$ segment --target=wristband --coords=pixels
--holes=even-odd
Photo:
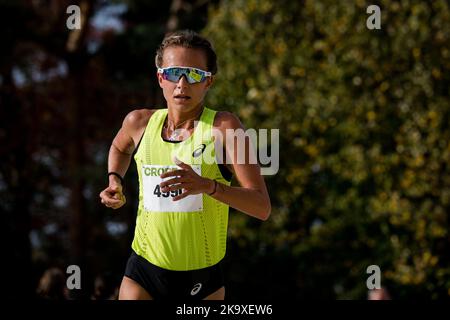
[[[108,177],[111,175],[113,175],[119,178],[122,186],[124,182],[124,181],[123,177],[117,173],[115,172],[110,172],[108,173]]]

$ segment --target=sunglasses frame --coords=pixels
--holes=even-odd
[[[203,79],[204,80],[194,82],[190,82],[188,77],[186,76],[187,81],[191,84],[200,83],[206,80],[207,77],[211,77],[212,75],[212,73],[204,70],[192,67],[175,66],[171,66],[171,67],[162,68],[158,68],[158,73],[163,75],[164,79],[171,82],[176,83],[176,82],[170,80],[165,78],[164,75],[164,71],[170,69],[177,68],[193,70],[198,71],[204,74]],[[184,74],[182,74],[178,79],[177,83],[179,80]]]

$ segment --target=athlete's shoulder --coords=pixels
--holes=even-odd
[[[137,109],[132,111],[127,114],[123,121],[123,128],[131,130],[137,130],[141,128],[146,126],[148,122],[151,117],[157,110],[158,109]]]
[[[243,126],[238,116],[231,112],[227,111],[218,111],[216,114],[214,121],[214,127],[221,130],[243,128]]]

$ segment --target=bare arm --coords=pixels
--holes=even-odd
[[[155,111],[142,109],[143,110],[135,110],[129,113],[125,118],[120,129],[115,137],[109,150],[108,163],[108,172],[116,172],[123,178],[128,169],[131,162],[131,158],[137,146],[139,140],[151,115]],[[125,204],[126,200],[122,192],[123,187],[119,178],[114,175],[109,175],[109,186],[100,193],[101,202],[105,204],[108,207],[115,209],[119,208]]]
[[[235,130],[240,129],[245,130],[238,118],[231,113],[221,112],[218,121],[218,128],[222,134],[226,153],[232,161],[231,166],[238,181],[241,186],[229,186],[218,183],[216,190],[212,197],[236,209],[256,218],[263,220],[267,220],[270,215],[271,209],[270,198],[263,178],[260,173],[260,167],[258,163],[248,161],[252,158],[256,160],[256,155],[251,154],[252,150],[250,139],[245,139],[245,145],[236,138],[230,137],[235,140],[233,144],[227,139],[226,130],[231,129]],[[244,163],[239,163],[238,158],[238,152],[245,152],[245,159]]]
[[[130,118],[133,117],[128,114],[123,123],[122,127],[117,134],[114,139],[111,146],[109,151],[108,162],[108,172],[115,172],[124,177],[129,167],[131,160],[132,155],[136,147],[136,145],[132,137],[130,128],[131,122]],[[110,176],[111,179],[119,179],[114,176]]]

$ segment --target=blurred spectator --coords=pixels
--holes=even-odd
[[[368,300],[391,300],[391,297],[389,292],[386,287],[382,287],[379,289],[375,289],[369,290],[368,295]]]
[[[116,300],[118,297],[119,288],[114,278],[111,274],[108,273],[104,275],[99,275],[95,278],[94,285],[94,292],[92,296],[92,300]]]
[[[51,300],[64,300],[68,299],[68,290],[66,284],[66,280],[64,272],[58,268],[50,268],[45,271],[40,280],[37,288],[36,292],[39,298]]]

